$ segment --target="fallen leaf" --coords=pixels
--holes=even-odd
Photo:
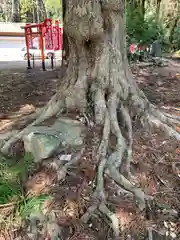
[[[180,155],[180,148],[177,148],[175,152],[176,152],[176,154]]]
[[[180,132],[180,127],[176,127],[176,131],[179,132]]]

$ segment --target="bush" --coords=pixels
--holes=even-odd
[[[174,37],[172,45],[173,45],[172,48],[173,46],[173,50],[179,50],[180,48],[180,26],[177,26],[177,27],[174,33]]]
[[[126,9],[126,27],[128,38],[128,44],[130,44],[133,42],[137,43],[141,42],[147,45],[150,45],[154,40],[158,39],[162,41],[163,44],[165,41],[164,37],[165,35],[165,30],[163,26],[156,22],[154,14],[146,17],[145,18],[142,14],[140,9],[139,8],[135,9],[134,10],[130,4]]]

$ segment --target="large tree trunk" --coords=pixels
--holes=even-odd
[[[132,120],[139,119],[143,125],[150,126],[154,125],[162,129],[170,135],[180,140],[180,134],[174,130],[174,124],[178,122],[177,116],[171,116],[171,119],[166,115],[158,111],[155,106],[149,103],[143,92],[139,89],[131,74],[128,64],[125,47],[123,14],[124,10],[123,2],[118,0],[113,0],[109,1],[103,0],[64,0],[63,6],[64,12],[64,28],[66,39],[66,46],[68,49],[68,64],[63,83],[56,94],[50,101],[47,106],[37,113],[37,118],[31,125],[35,125],[56,114],[62,110],[71,111],[75,110],[79,112],[85,113],[90,110],[93,114],[93,119],[95,123],[102,126],[103,130],[102,140],[97,155],[98,172],[97,173],[97,185],[94,196],[98,201],[88,209],[86,214],[82,218],[82,222],[87,222],[93,212],[97,209],[106,215],[111,219],[115,235],[119,236],[119,230],[118,221],[114,214],[109,211],[105,204],[104,183],[104,176],[111,178],[119,185],[134,194],[141,210],[145,208],[145,197],[143,191],[135,186],[131,183],[132,177],[130,173],[130,163],[132,159]],[[8,153],[11,145],[23,136],[24,130],[17,135],[9,140],[2,148],[2,153]],[[110,136],[115,135],[116,141],[114,150],[109,149]],[[125,165],[124,171],[124,175],[122,175],[122,164]]]
[[[108,96],[115,96],[122,99],[126,99],[130,92],[139,92],[135,82],[132,82],[132,77],[129,71],[126,56],[124,45],[125,39],[124,40],[123,4],[121,4],[117,1],[111,4],[101,4],[96,1],[86,1],[86,4],[66,1],[66,11],[64,21],[64,29],[68,40],[69,56],[69,63],[65,82],[67,83],[68,89],[65,97],[67,109],[71,109],[78,108],[81,112],[86,110],[87,104],[86,98],[87,92],[87,88],[92,94],[92,100],[95,104],[95,115],[96,123],[103,123],[106,110],[106,101]],[[79,93],[77,97],[77,88]],[[128,87],[132,84],[131,88]],[[72,6],[74,6],[72,11]]]

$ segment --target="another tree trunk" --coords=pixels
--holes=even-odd
[[[156,5],[156,19],[157,23],[159,19],[160,8],[161,4],[161,0],[157,0]]]
[[[36,4],[37,16],[37,21],[38,23],[45,20],[46,17],[47,19],[47,15],[45,6],[43,0],[36,0]]]
[[[130,171],[130,164],[132,160],[132,119],[139,119],[143,125],[154,125],[163,130],[180,141],[180,134],[174,130],[175,123],[179,121],[176,116],[168,116],[158,111],[147,99],[142,91],[138,87],[132,76],[131,72],[129,68],[124,45],[124,26],[123,15],[124,9],[123,2],[118,0],[103,0],[99,1],[95,0],[64,0],[63,4],[64,16],[64,31],[66,38],[66,46],[69,54],[67,71],[62,85],[59,89],[57,93],[41,111],[37,113],[37,118],[30,126],[38,124],[48,118],[59,113],[62,109],[68,111],[76,111],[84,113],[90,110],[93,114],[94,123],[102,126],[103,131],[102,138],[97,157],[98,170],[97,175],[96,189],[93,197],[99,200],[94,205],[89,208],[81,220],[86,223],[96,209],[107,216],[112,222],[113,229],[116,236],[119,236],[119,225],[116,217],[106,206],[106,200],[104,192],[104,176],[108,177],[113,180],[120,186],[134,194],[141,210],[145,208],[145,197],[143,191],[135,186],[131,183],[132,177]],[[13,143],[23,136],[24,130],[15,137],[9,140],[3,147],[1,151],[7,153]],[[114,135],[116,139],[114,150],[109,149],[110,139],[110,135]],[[124,175],[122,175],[122,166],[125,165]]]
[[[33,5],[33,13],[32,11],[33,17],[33,21],[31,22],[36,23],[36,18],[35,11],[35,7]]]
[[[145,2],[147,1],[143,0],[141,1],[141,5],[143,17],[144,19],[145,14],[145,10],[146,12],[145,7]]]
[[[39,0],[36,0],[36,5],[37,19],[37,23],[40,23],[40,9]]]
[[[46,6],[45,8],[44,0],[42,0],[40,1],[41,11],[42,21],[44,21],[47,17]]]
[[[20,5],[19,0],[12,0],[12,22],[20,22]]]
[[[170,35],[169,40],[170,44],[172,44],[174,39],[174,33],[177,26],[178,20],[179,20],[179,16],[178,16],[174,19],[173,20],[171,23],[170,31]]]

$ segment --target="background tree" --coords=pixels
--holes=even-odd
[[[45,3],[45,5],[48,17],[52,18],[53,19],[58,19],[62,20],[62,6],[61,1],[53,0],[46,0]]]
[[[27,22],[31,23],[34,22],[39,22],[44,21],[45,18],[47,18],[46,8],[43,0],[25,0],[21,0],[21,14],[22,20],[23,22]]]
[[[20,4],[19,0],[12,0],[12,22],[20,22]]]
[[[150,103],[144,94],[138,87],[132,76],[128,63],[126,55],[124,29],[124,8],[123,1],[115,0],[110,1],[80,0],[63,0],[64,24],[64,29],[69,49],[69,59],[66,74],[61,86],[46,106],[42,110],[37,112],[36,119],[30,126],[38,125],[50,117],[69,112],[87,113],[91,115],[91,121],[95,122],[95,127],[99,126],[102,130],[101,142],[96,157],[97,170],[96,187],[93,196],[95,200],[81,219],[83,222],[87,222],[96,209],[107,216],[112,222],[113,229],[116,236],[119,236],[119,227],[118,220],[114,214],[110,211],[106,205],[106,196],[104,186],[104,178],[110,178],[119,186],[134,194],[140,210],[145,210],[145,196],[142,190],[132,184],[133,178],[130,168],[132,157],[133,125],[134,121],[139,121],[146,131],[150,127],[155,127],[164,131],[170,136],[180,140],[180,135],[175,129],[176,123],[179,123],[179,117],[160,112],[156,107]],[[15,144],[21,138],[29,126],[7,141],[1,150],[4,154],[8,154],[13,144]],[[60,170],[59,176],[65,178],[67,171],[66,167]]]
[[[47,18],[46,10],[45,5],[43,1],[44,0],[36,0],[36,7],[37,17],[37,21],[38,23],[42,22],[45,18]]]
[[[12,11],[9,11],[10,8],[11,10],[12,4],[12,0],[6,0],[8,1],[4,0],[1,0],[0,3],[0,12],[1,20],[7,22],[12,20],[11,15],[12,15]]]
[[[128,43],[134,41],[138,43],[140,40],[148,45],[152,43],[156,39],[160,39],[162,42],[164,50],[167,52],[173,48],[174,50],[179,48],[178,39],[178,34],[179,6],[178,0],[172,0],[168,1],[164,0],[132,0],[134,1],[127,0],[126,3],[126,23],[127,27]],[[47,17],[54,19],[58,19],[62,20],[61,15],[62,17],[61,1],[57,0],[6,0],[8,1],[2,0],[0,2],[0,17],[1,21],[17,21],[12,18],[12,12],[9,11],[9,8],[15,9],[12,6],[13,1],[17,2],[20,1],[20,7],[19,17],[15,17],[24,22],[30,22],[28,23],[43,21]]]

